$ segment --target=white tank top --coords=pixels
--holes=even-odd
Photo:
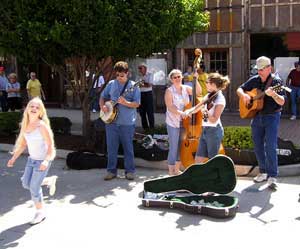
[[[171,91],[172,95],[173,105],[175,105],[176,106],[178,110],[183,111],[186,104],[187,105],[189,102],[189,95],[187,91],[187,86],[183,85],[182,86],[182,90],[181,94],[178,93],[174,85],[172,85],[172,86],[168,88]],[[180,127],[181,117],[179,114],[175,114],[170,112],[167,107],[166,116],[166,123],[170,126],[177,128],[179,128]]]
[[[31,158],[35,160],[43,160],[46,158],[48,147],[42,135],[39,127],[36,128],[36,129],[31,132],[25,132],[24,135],[25,139],[27,143],[28,150],[30,157]]]

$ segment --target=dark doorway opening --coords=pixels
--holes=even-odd
[[[276,58],[277,57],[287,57],[296,56],[294,57],[300,56],[300,50],[289,50],[288,47],[288,40],[286,34],[287,33],[278,33],[274,34],[251,34],[250,41],[250,52],[251,50],[250,56],[251,60],[255,60],[257,58],[261,56],[266,56],[272,59]]]

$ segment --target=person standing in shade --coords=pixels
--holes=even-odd
[[[142,80],[144,80],[143,86],[140,88],[141,94],[141,104],[139,108],[139,112],[141,117],[142,126],[144,130],[151,128],[154,128],[154,118],[153,97],[152,89],[153,83],[153,75],[149,72],[147,72],[147,65],[143,63],[138,66],[138,68],[139,72],[142,77]]]
[[[300,97],[300,62],[295,62],[295,69],[292,69],[289,74],[286,81],[286,84],[288,87],[289,85],[292,90],[291,95],[290,93],[291,99],[291,111],[292,115],[290,118],[290,120],[296,120],[297,114],[297,99],[299,99]]]
[[[8,110],[7,96],[8,80],[5,75],[5,72],[4,67],[1,66],[0,69],[0,98],[1,108],[2,112],[7,112]]]
[[[193,87],[193,68],[192,66],[188,66],[187,69],[187,70],[183,75],[184,86],[185,85],[189,85],[187,86]]]
[[[118,149],[121,142],[124,154],[125,179],[130,180],[134,180],[135,166],[134,159],[133,138],[135,129],[136,115],[137,115],[136,108],[138,108],[140,104],[140,92],[138,87],[134,87],[134,82],[128,79],[128,64],[123,61],[119,61],[114,66],[114,70],[116,79],[110,81],[104,89],[100,98],[100,108],[103,113],[109,113],[108,100],[118,104],[116,106],[118,114],[115,120],[105,125],[108,157],[107,168],[107,174],[104,178],[104,180],[111,180],[117,177]],[[129,89],[132,89],[126,92],[125,96],[122,96],[124,92]]]
[[[94,80],[93,88],[91,90],[91,94],[92,102],[91,104],[92,112],[95,113],[99,111],[99,106],[100,92],[105,82],[102,72],[101,72],[97,75],[93,77],[96,77],[97,78],[92,80]]]
[[[30,78],[27,83],[26,87],[28,96],[29,101],[30,100],[35,97],[37,97],[41,98],[45,101],[46,100],[44,92],[42,88],[42,86],[40,82],[36,77],[36,73],[35,72],[31,72],[30,74]]]
[[[36,97],[29,101],[24,111],[19,135],[14,148],[12,157],[7,164],[8,167],[13,167],[16,160],[27,147],[28,149],[29,156],[26,164],[24,173],[21,179],[23,187],[31,192],[31,198],[34,203],[36,209],[36,213],[30,224],[33,225],[37,224],[43,221],[46,217],[44,209],[42,188],[41,187],[51,165],[56,153],[54,142],[53,133],[50,127],[50,124],[45,107],[41,99]]]
[[[205,71],[205,65],[201,63],[199,68],[197,69],[198,77],[198,81],[201,87],[202,91],[202,96],[205,96],[207,93],[207,87],[206,83],[208,76],[208,75]]]
[[[15,73],[11,73],[8,78],[9,78],[8,89],[7,87],[8,97],[8,106],[11,111],[15,111],[17,109],[22,109],[22,100],[20,92],[20,87],[21,87],[19,82],[17,82],[17,76]]]
[[[243,101],[246,106],[249,103],[251,99],[249,95],[244,91],[250,91],[254,89],[259,89],[266,92],[263,101],[263,107],[254,117],[251,121],[252,136],[254,144],[254,150],[258,163],[260,173],[254,178],[254,182],[260,182],[267,181],[268,187],[275,191],[277,187],[276,180],[278,173],[277,143],[278,131],[280,120],[282,107],[285,102],[284,92],[275,92],[271,87],[282,83],[282,80],[271,73],[271,61],[268,57],[262,56],[256,59],[256,64],[258,72],[258,75],[253,76],[240,86],[237,90],[237,94]]]

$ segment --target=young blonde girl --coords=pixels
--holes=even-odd
[[[12,158],[8,161],[7,166],[12,168],[16,160],[27,147],[29,155],[24,173],[21,179],[24,188],[29,189],[31,196],[36,208],[36,213],[33,219],[30,223],[33,225],[39,223],[45,219],[45,213],[43,209],[43,195],[41,186],[47,174],[56,153],[54,145],[53,133],[50,127],[50,125],[44,105],[40,98],[36,97],[30,100],[25,109],[22,120],[20,132],[15,145]]]

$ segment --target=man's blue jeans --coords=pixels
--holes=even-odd
[[[291,86],[292,92],[290,93],[291,99],[291,111],[292,115],[296,116],[297,114],[297,98],[299,98],[300,96],[300,87]]]
[[[277,111],[276,113],[263,115],[261,114],[256,115],[251,122],[252,134],[254,145],[254,150],[259,165],[260,173],[266,173],[270,177],[276,177],[278,174],[278,165],[277,150],[276,152],[277,146],[277,139],[281,113]]]
[[[107,148],[108,156],[107,171],[117,175],[117,168],[118,154],[119,144],[121,143],[123,148],[124,156],[124,162],[125,174],[130,173],[134,173],[135,171],[134,157],[133,140],[134,133],[135,129],[135,125],[120,125],[114,123],[110,124],[106,124],[106,132]]]

